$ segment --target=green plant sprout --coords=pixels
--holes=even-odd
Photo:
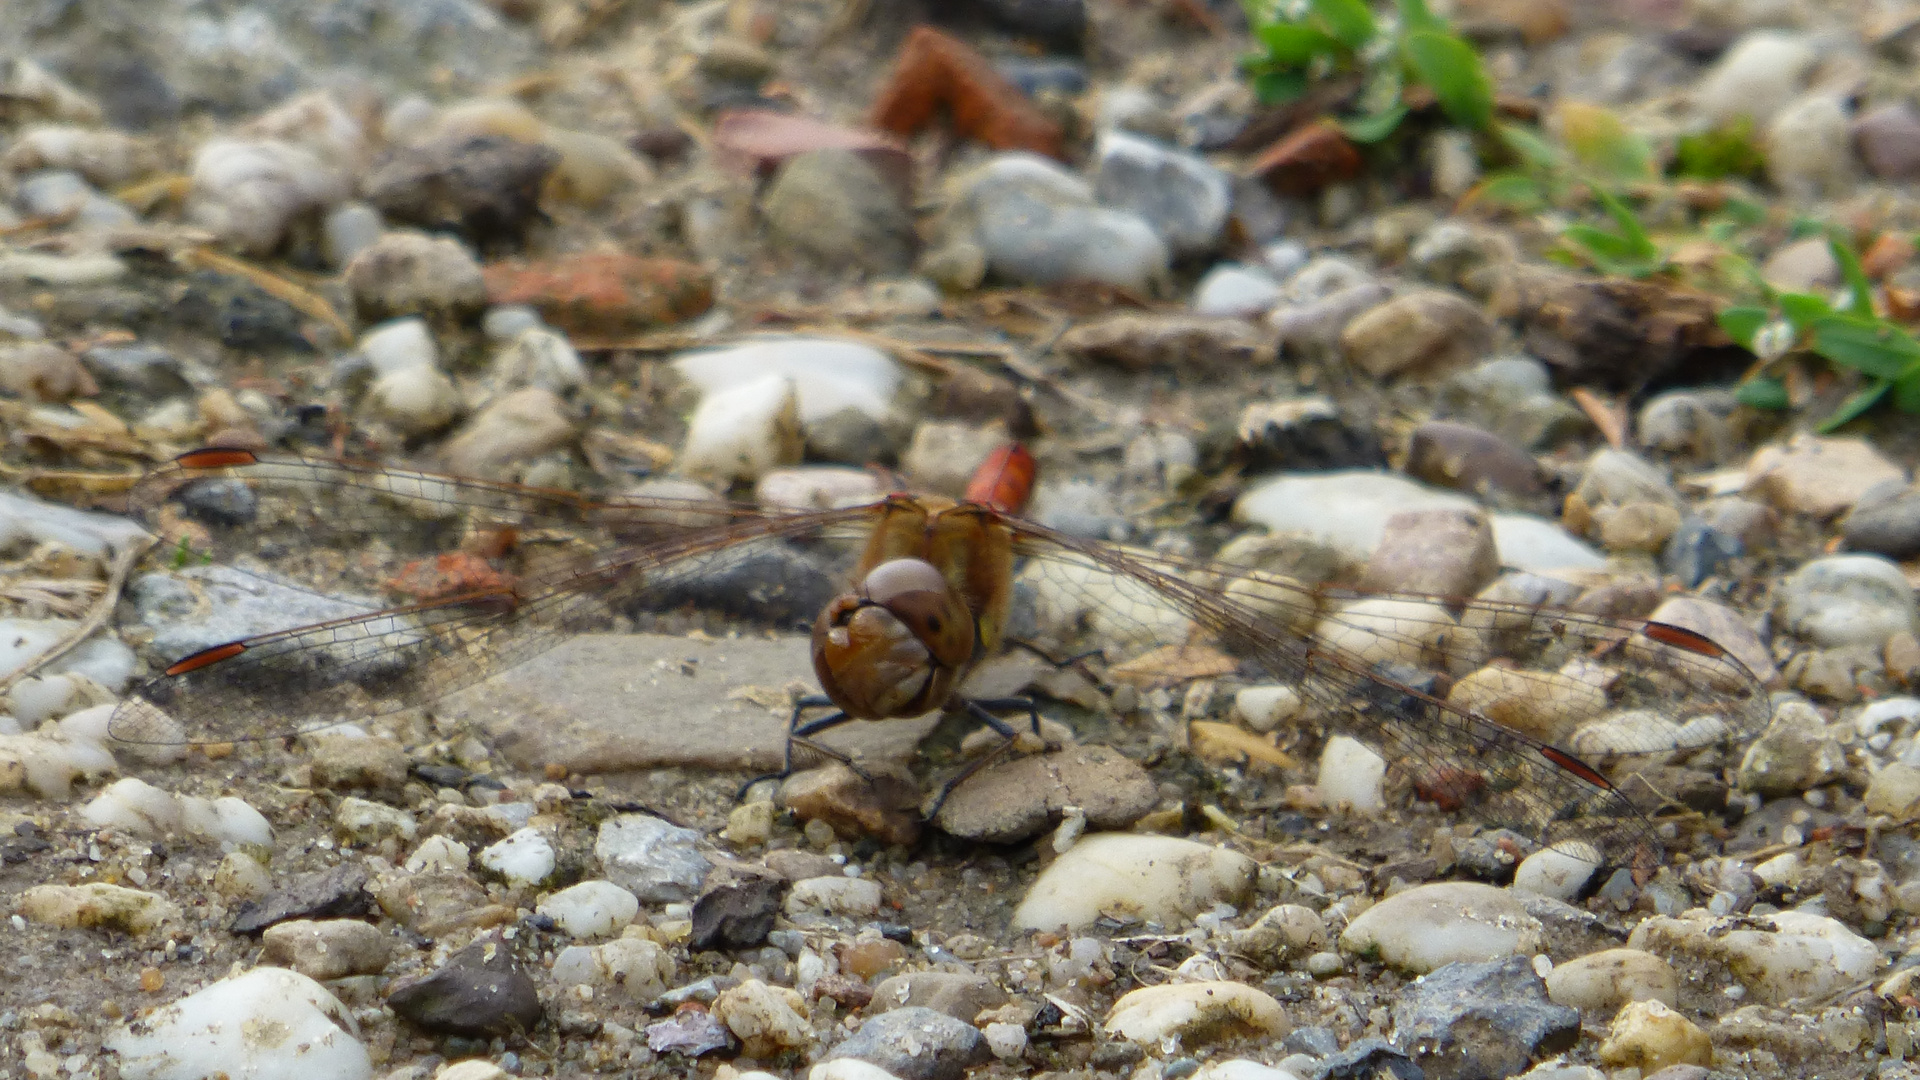
[[[1450,121],[1476,131],[1488,129],[1493,117],[1493,90],[1475,49],[1429,10],[1424,0],[1396,0],[1397,19],[1383,27],[1363,0],[1242,0],[1255,38],[1265,50],[1243,57],[1242,65],[1262,103],[1280,104],[1302,98],[1316,79],[1355,74],[1361,78],[1355,113],[1338,119],[1346,136],[1358,143],[1375,143],[1392,134],[1410,111],[1405,92],[1416,85],[1427,88]]]
[[[1843,286],[1832,300],[1811,294],[1765,290],[1766,305],[1733,305],[1719,312],[1718,323],[1732,339],[1752,351],[1759,360],[1759,370],[1742,382],[1736,393],[1742,404],[1777,411],[1790,405],[1784,381],[1764,371],[1790,354],[1810,352],[1839,367],[1859,371],[1868,381],[1817,426],[1826,434],[1861,416],[1885,399],[1902,413],[1920,413],[1920,341],[1873,310],[1871,284],[1853,247],[1830,233],[1827,244],[1842,274]]]

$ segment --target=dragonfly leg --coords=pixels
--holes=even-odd
[[[833,707],[833,701],[823,695],[807,695],[796,701],[783,751],[783,763],[780,770],[751,778],[735,794],[735,802],[743,801],[752,788],[762,782],[784,780],[794,773],[794,748],[797,744],[823,756],[839,760],[870,783],[872,778],[844,753],[813,740],[809,737],[853,719],[843,711],[837,710],[826,716],[802,723],[801,719],[807,709]]]
[[[1020,732],[994,714],[994,710],[1023,710],[1027,713],[1033,735],[1044,742],[1036,703],[1030,698],[1006,698],[1000,699],[965,700],[963,705],[967,713],[1004,738],[999,745],[969,762],[961,771],[944,783],[926,810],[925,817],[930,820],[937,815],[947,799],[958,786],[992,762],[997,761],[1016,745]]]

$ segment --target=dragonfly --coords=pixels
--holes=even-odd
[[[345,613],[322,622],[270,630],[170,659],[117,709],[110,730],[123,741],[276,739],[429,703],[546,652],[573,635],[711,609],[721,617],[814,624],[813,664],[835,716],[803,722],[797,707],[789,731],[803,742],[847,718],[881,720],[961,708],[1011,739],[1013,728],[995,714],[1014,702],[969,700],[965,676],[1006,644],[1015,625],[1037,652],[1095,657],[1108,680],[1206,677],[1221,685],[1290,687],[1308,729],[1355,737],[1386,759],[1407,797],[1612,866],[1644,862],[1657,847],[1649,812],[1617,778],[1636,763],[1665,761],[1755,735],[1771,713],[1765,686],[1729,649],[1676,623],[1585,614],[1531,596],[1459,598],[1305,582],[1273,569],[1070,536],[979,500],[897,495],[857,506],[806,510],[644,496],[601,497],[358,461],[211,448],[186,454],[144,476],[129,494],[130,511],[180,550],[338,598]]]

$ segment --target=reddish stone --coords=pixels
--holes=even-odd
[[[1913,241],[1907,234],[1888,231],[1882,233],[1861,257],[1862,267],[1868,277],[1877,280],[1882,279],[1912,262],[1916,253]]]
[[[1264,178],[1270,186],[1284,194],[1305,196],[1331,184],[1357,177],[1364,165],[1359,151],[1333,123],[1322,120],[1301,126],[1262,153],[1250,166],[1250,174]]]
[[[873,126],[904,136],[912,135],[934,119],[936,113],[945,107],[957,132],[1000,150],[1026,150],[1057,158],[1062,157],[1063,133],[1059,125],[1042,114],[1028,98],[993,68],[986,56],[956,38],[924,25],[913,30],[903,46],[895,70],[872,107]]]
[[[535,307],[546,321],[572,334],[621,334],[677,321],[703,313],[713,305],[712,277],[701,267],[684,261],[604,253],[533,262],[515,261],[490,264],[483,270],[490,304],[518,303]]]

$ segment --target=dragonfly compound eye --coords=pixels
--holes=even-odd
[[[912,630],[889,610],[847,593],[829,604],[815,624],[812,642],[813,666],[825,692],[846,714],[863,720],[916,716],[942,704],[951,692],[955,670],[940,663]]]
[[[918,558],[899,558],[881,564],[869,573],[860,586],[861,596],[889,612],[918,638],[941,665],[957,670],[971,662],[975,637],[974,616],[936,567]]]

